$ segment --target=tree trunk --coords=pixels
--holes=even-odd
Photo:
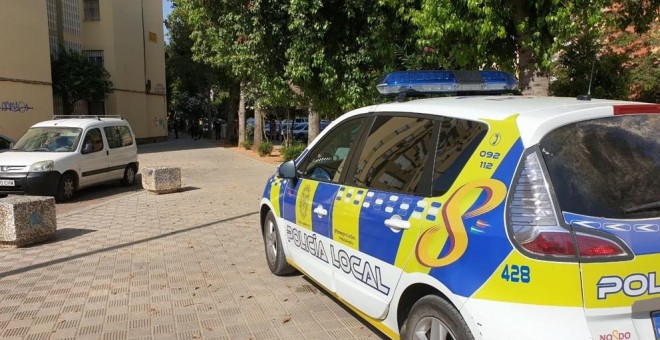
[[[246,123],[245,117],[246,111],[245,92],[244,85],[242,82],[240,85],[240,95],[238,111],[238,146],[242,146],[246,139],[245,130],[245,121]]]
[[[237,139],[236,128],[236,113],[238,110],[240,98],[240,84],[236,83],[231,85],[229,91],[229,96],[227,110],[227,115],[226,138],[225,143],[231,145],[235,143]]]
[[[261,145],[263,134],[263,126],[262,128],[263,113],[259,103],[255,103],[254,117],[255,121],[254,130],[254,139],[253,150],[258,150],[260,143]]]
[[[310,100],[308,111],[308,144],[312,142],[317,135],[318,137],[320,126],[320,120],[318,112],[314,110],[313,104]]]
[[[519,52],[518,59],[519,79],[519,83],[520,87],[524,94],[528,93],[530,89],[530,84],[533,78],[534,69],[533,66],[534,60],[533,51],[529,48],[524,48],[520,47],[521,39],[519,39]]]
[[[532,48],[525,46],[529,33],[524,31],[518,31],[517,29],[515,39],[517,47],[517,59],[519,86],[523,93],[527,93],[529,89],[529,84],[533,78],[535,59],[534,53]],[[512,11],[513,18],[511,18],[516,29],[520,26],[519,23],[529,20],[530,14],[527,10],[528,6],[525,0],[508,0],[509,4],[513,10]]]
[[[75,105],[75,101],[71,100],[69,96],[63,95],[61,96],[62,100],[62,104],[63,114],[66,115],[72,115],[74,112]]]

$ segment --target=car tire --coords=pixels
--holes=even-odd
[[[130,186],[134,184],[136,179],[136,172],[137,172],[134,165],[130,164],[131,165],[127,165],[125,169],[123,179],[122,177],[121,183],[126,186]]]
[[[446,340],[475,340],[467,325],[460,314],[455,307],[441,297],[434,295],[428,295],[417,301],[413,306],[409,315],[401,329],[401,340],[419,340],[423,339]]]
[[[8,194],[0,194],[0,198],[4,198],[8,197]]]
[[[279,276],[290,274],[296,270],[291,265],[287,263],[278,228],[273,212],[269,211],[265,219],[262,227],[266,258],[268,266],[272,273]]]
[[[70,200],[74,197],[76,188],[76,179],[74,175],[70,173],[65,173],[60,179],[55,197],[57,202],[64,202]]]

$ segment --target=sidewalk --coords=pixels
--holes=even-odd
[[[0,339],[6,339],[254,339],[380,339],[378,335],[303,276],[276,277],[268,270],[263,252],[263,245],[258,228],[258,205],[265,181],[275,170],[276,166],[218,146],[211,142],[183,138],[166,142],[139,146],[140,166],[181,166],[183,191],[174,194],[157,195],[141,190],[127,192],[102,203],[59,215],[56,238],[47,243],[16,249],[0,248]]]

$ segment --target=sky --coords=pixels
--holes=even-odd
[[[163,0],[163,20],[166,20],[172,10],[172,0]],[[165,37],[165,41],[169,44],[169,36],[167,30],[168,29],[164,26]]]

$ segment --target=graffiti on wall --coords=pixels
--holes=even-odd
[[[27,112],[34,109],[35,108],[28,105],[28,104],[22,101],[2,101],[0,104],[0,111],[3,112],[18,112],[22,113]]]
[[[166,122],[164,118],[153,117],[154,126],[159,127],[165,129]]]

